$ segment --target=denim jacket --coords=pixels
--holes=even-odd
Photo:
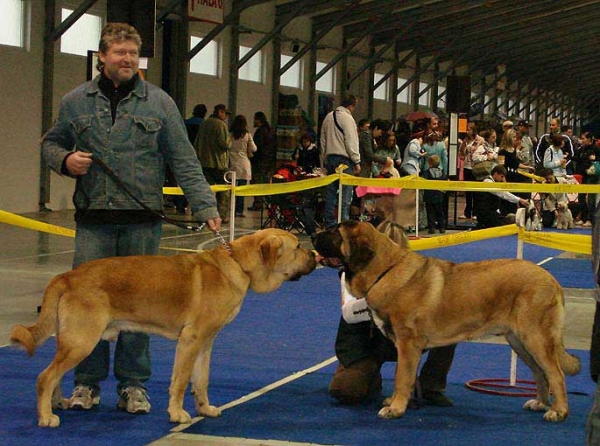
[[[76,88],[62,99],[57,120],[42,140],[42,156],[51,169],[60,174],[64,159],[73,149],[88,152],[104,161],[139,200],[153,210],[162,210],[163,197],[162,190],[167,162],[174,173],[190,204],[192,212],[200,222],[218,216],[215,197],[204,177],[202,170],[188,136],[181,116],[173,100],[163,91],[150,83],[140,80],[129,94],[118,104],[114,125],[112,121],[109,99],[98,88],[99,75],[93,80]],[[137,210],[141,207],[110,179],[97,163],[92,163],[87,173],[78,179],[73,200],[79,209]]]

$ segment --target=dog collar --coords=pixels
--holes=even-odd
[[[364,298],[367,298],[368,296],[369,291],[388,273],[391,269],[397,265],[398,264],[392,264],[385,270],[381,273],[373,283],[367,290],[364,294]]]

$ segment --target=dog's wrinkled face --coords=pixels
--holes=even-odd
[[[229,243],[232,250],[231,255],[242,268],[250,280],[250,287],[254,292],[265,293],[273,291],[279,287],[284,281],[295,280],[310,273],[315,269],[317,264],[313,251],[300,246],[297,237],[286,231],[274,228],[268,228],[240,238]]]
[[[346,221],[326,231],[319,233],[316,238],[314,244],[315,248],[320,255],[330,258],[339,258],[344,264],[348,273],[357,272],[370,262],[374,256],[374,250],[371,243],[373,235],[380,235],[369,223],[360,223],[353,221]]]
[[[559,201],[556,206],[557,210],[562,213],[563,212],[565,212],[568,207],[567,203],[563,201]]]
[[[296,236],[286,231],[275,229],[266,229],[255,235],[260,238],[259,245],[259,249],[262,262],[262,265],[266,267],[270,274],[277,276],[283,276],[284,280],[297,280],[313,271],[316,267],[316,262],[314,253],[310,250],[301,247]]]

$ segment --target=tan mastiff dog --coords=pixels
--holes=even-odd
[[[528,261],[503,259],[458,264],[424,256],[396,244],[368,223],[345,222],[317,236],[315,246],[320,256],[340,258],[346,267],[346,279],[352,295],[366,298],[380,329],[396,344],[398,358],[393,395],[385,401],[378,415],[383,418],[398,418],[405,413],[423,349],[448,345],[489,334],[504,335],[513,349],[532,370],[537,386],[537,397],[525,403],[525,409],[545,412],[544,419],[550,421],[564,421],[569,413],[564,374],[574,375],[580,371],[580,361],[566,352],[563,343],[564,303],[563,290],[554,278],[542,268]],[[554,397],[551,405],[549,389]]]
[[[214,339],[221,329],[236,316],[249,288],[258,293],[273,292],[285,281],[298,279],[314,270],[317,265],[313,252],[300,247],[295,236],[280,229],[266,229],[228,243],[229,250],[222,246],[210,251],[174,256],[144,256],[116,257],[91,261],[54,278],[45,291],[41,313],[35,325],[28,327],[17,325],[12,330],[11,341],[24,347],[30,355],[53,333],[57,334],[57,352],[52,362],[37,378],[39,427],[57,427],[60,421],[51,408],[67,408],[68,400],[62,398],[60,383],[64,374],[89,355],[100,339],[112,339],[122,330],[147,332],[178,340],[170,388],[168,412],[172,423],[190,423],[191,417],[183,408],[184,393],[191,378],[196,410],[200,416],[219,417],[220,411],[209,403],[207,394],[210,356]]]

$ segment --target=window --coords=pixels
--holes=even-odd
[[[412,84],[409,84],[408,86],[398,93],[397,97],[397,101],[401,103],[408,104],[412,103],[411,102],[411,96]],[[407,81],[407,79],[399,77],[397,81],[397,89],[404,85]]]
[[[239,70],[238,75],[239,79],[244,80],[256,82],[262,82],[262,51],[258,50]],[[250,52],[251,48],[244,46],[240,45],[239,50],[239,58],[241,59]]]
[[[0,44],[21,47],[25,46],[25,2],[22,0],[3,0],[0,4]]]
[[[388,81],[387,79],[375,90],[374,90],[373,94],[373,98],[376,99],[383,100],[387,100],[388,85]],[[384,75],[376,73],[374,75],[374,85],[378,83],[382,78],[383,80]]]
[[[427,92],[426,92],[419,97],[419,105],[425,106],[428,107],[430,103],[430,96],[431,90],[427,90]],[[419,82],[419,92],[423,91],[424,90],[428,87],[428,83],[423,82]]]
[[[508,102],[508,109],[511,114],[513,114],[515,111],[514,107],[516,102],[511,99],[509,99]]]
[[[102,28],[102,21],[101,16],[89,14],[84,14],[61,36],[61,52],[65,53],[78,55],[87,57],[88,50],[97,50]],[[63,22],[74,11],[63,8],[61,16]]]
[[[491,103],[489,95],[485,95],[484,98],[484,103],[485,107],[484,108],[484,113],[488,115],[491,113]],[[485,105],[486,103],[488,105]]]
[[[283,86],[301,89],[303,81],[302,74],[302,68],[301,59],[298,59],[286,72],[281,75],[280,80],[280,85]],[[280,67],[285,66],[292,58],[291,56],[287,56],[282,54],[281,57],[281,63]]]
[[[444,86],[440,85],[438,87],[438,94],[437,107],[440,109],[445,110],[446,104],[446,89]]]
[[[219,58],[218,43],[212,39],[207,45],[190,60],[190,72],[195,73],[213,76],[218,76],[218,62]],[[190,42],[191,44],[190,49],[195,47],[202,39],[202,37],[190,36]]]
[[[315,86],[316,90],[324,92],[333,93],[335,85],[334,72],[334,66],[333,66],[318,79]],[[327,64],[317,61],[316,66],[316,72],[319,73]]]

